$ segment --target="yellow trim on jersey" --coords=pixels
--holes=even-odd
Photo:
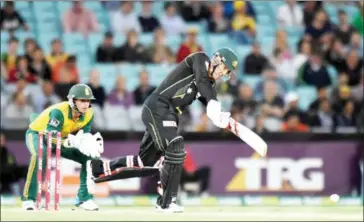
[[[68,103],[69,102],[62,102],[57,104],[53,105],[42,112],[29,126],[30,129],[37,132],[46,131],[48,122],[49,122],[50,118],[49,118],[51,111],[56,109],[60,111],[62,114],[63,118],[63,122],[58,124],[62,124],[62,126],[60,130],[61,134],[62,139],[63,138],[67,137],[70,133],[72,133],[76,132],[88,124],[91,120],[93,116],[93,112],[92,108],[89,108],[87,112],[84,114],[77,120],[72,119],[72,110]]]
[[[28,141],[29,149],[31,154],[31,158],[29,168],[27,175],[24,189],[23,194],[26,200],[27,199],[29,194],[29,190],[30,184],[33,178],[33,176],[34,170],[37,164],[37,157],[33,141],[33,134],[29,133],[28,136]]]

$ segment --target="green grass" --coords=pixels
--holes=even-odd
[[[1,221],[17,221],[21,220],[26,221],[113,221],[290,221],[294,220],[309,221],[363,221],[363,210],[362,206],[354,206],[313,207],[290,207],[288,206],[274,207],[189,207],[185,208],[185,212],[180,214],[174,214],[158,213],[154,211],[153,207],[106,207],[102,208],[97,212],[87,212],[79,209],[74,210],[70,207],[63,207],[59,212],[40,210],[42,211],[26,212],[19,207],[5,206],[1,206]]]

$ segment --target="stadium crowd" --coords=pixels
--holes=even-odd
[[[22,15],[27,11],[16,7],[20,2],[7,1],[2,4],[0,24],[2,37],[8,34],[6,45],[1,47],[1,126],[6,129],[25,129],[29,122],[29,113],[40,112],[47,107],[65,99],[69,89],[74,83],[84,82],[92,88],[97,99],[94,104],[95,112],[95,127],[110,130],[144,130],[140,120],[140,107],[149,94],[158,86],[150,81],[154,74],[143,68],[136,73],[138,80],[132,90],[128,85],[130,73],[118,73],[111,80],[113,86],[103,86],[103,79],[112,78],[98,69],[98,65],[123,64],[140,65],[159,64],[160,69],[182,62],[187,55],[199,51],[206,51],[211,57],[212,49],[205,44],[207,35],[223,35],[237,48],[250,49],[240,58],[238,74],[228,81],[217,85],[219,98],[226,109],[231,111],[234,118],[259,132],[273,131],[292,132],[324,131],[356,129],[362,125],[364,72],[363,65],[363,2],[332,3],[290,0],[272,3],[247,1],[207,2],[194,0],[182,2],[164,2],[157,16],[155,9],[157,2],[140,2],[125,1],[121,3],[116,1],[93,2],[104,10],[103,19],[83,1],[75,1],[57,17],[60,23],[60,37],[52,39],[45,50],[42,36],[46,34],[36,21],[31,23]],[[218,130],[209,122],[203,107],[196,103],[182,116],[182,130],[203,132]],[[64,46],[68,43],[61,36],[70,33],[81,33],[86,40],[96,33],[102,33],[103,38],[97,43],[97,47],[89,52],[75,52]],[[30,2],[26,3],[34,14],[41,3],[56,7],[56,2]],[[81,62],[80,54],[92,57],[87,70]],[[165,43],[174,36],[182,36],[183,40],[176,45]],[[273,33],[265,33],[270,27],[263,29],[262,23],[273,25]],[[24,38],[19,37],[19,33],[37,32],[37,34]],[[141,37],[148,32],[149,41],[141,41]],[[306,89],[314,89],[305,94],[299,93]],[[123,35],[122,43],[116,38]],[[201,24],[197,28],[188,24]],[[141,10],[135,10],[137,3]]]

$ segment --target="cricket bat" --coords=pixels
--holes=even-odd
[[[238,137],[245,142],[262,157],[266,156],[267,152],[267,145],[265,141],[259,136],[251,130],[233,119],[234,118],[230,118],[229,126],[226,128],[229,130]]]

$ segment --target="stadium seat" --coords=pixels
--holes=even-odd
[[[333,65],[328,65],[330,66],[327,66],[327,70],[330,76],[330,78],[332,82],[333,85],[337,85],[338,81],[338,72],[335,67],[331,66]]]
[[[129,109],[128,111],[132,128],[132,130],[136,131],[137,132],[141,132],[145,130],[145,126],[142,120],[141,121],[142,108],[144,107],[140,106],[132,105]]]
[[[178,49],[182,41],[182,37],[179,35],[168,35],[170,36],[166,36],[166,44],[170,47],[173,52],[177,52]]]
[[[104,130],[105,128],[105,119],[104,114],[100,106],[95,104],[92,105],[92,106],[94,113],[94,127],[99,130]]]
[[[300,86],[296,89],[299,99],[299,107],[304,110],[306,110],[308,109],[310,104],[317,98],[317,92],[315,88],[316,87],[308,86]]]
[[[71,54],[79,55],[83,53],[89,53],[88,48],[86,45],[86,40],[82,34],[80,33],[64,33],[63,36],[63,42],[65,50],[66,51]]]
[[[210,55],[216,51],[220,48],[223,47],[227,47],[234,48],[234,46],[231,40],[226,34],[210,34],[207,39],[209,39],[209,44],[210,46],[208,51]],[[205,39],[204,41],[206,41]]]
[[[51,42],[55,39],[59,39],[60,37],[60,35],[58,33],[54,32],[46,32],[48,33],[43,33],[39,35],[38,36],[38,41],[41,47],[45,53],[45,54],[49,54],[51,51]]]
[[[139,43],[140,43],[145,46],[147,47],[153,43],[153,34],[151,33],[142,33],[139,37]]]
[[[24,10],[29,10],[30,8],[30,2],[26,1],[17,1],[16,0],[15,5],[16,10],[19,10],[20,12]],[[4,2],[2,1],[1,1],[2,3]]]
[[[254,89],[259,81],[261,80],[261,77],[259,76],[248,75],[244,75],[243,78],[243,82],[247,84],[253,88]]]
[[[88,37],[88,44],[89,50],[93,56],[96,54],[97,47],[102,43],[104,36],[104,34],[102,33],[91,33]]]
[[[130,119],[128,113],[128,111],[122,106],[111,105],[107,103],[106,103],[104,107],[103,111],[105,118],[106,125],[106,129],[112,131],[118,130],[122,131],[126,131],[131,130],[131,126]]]

